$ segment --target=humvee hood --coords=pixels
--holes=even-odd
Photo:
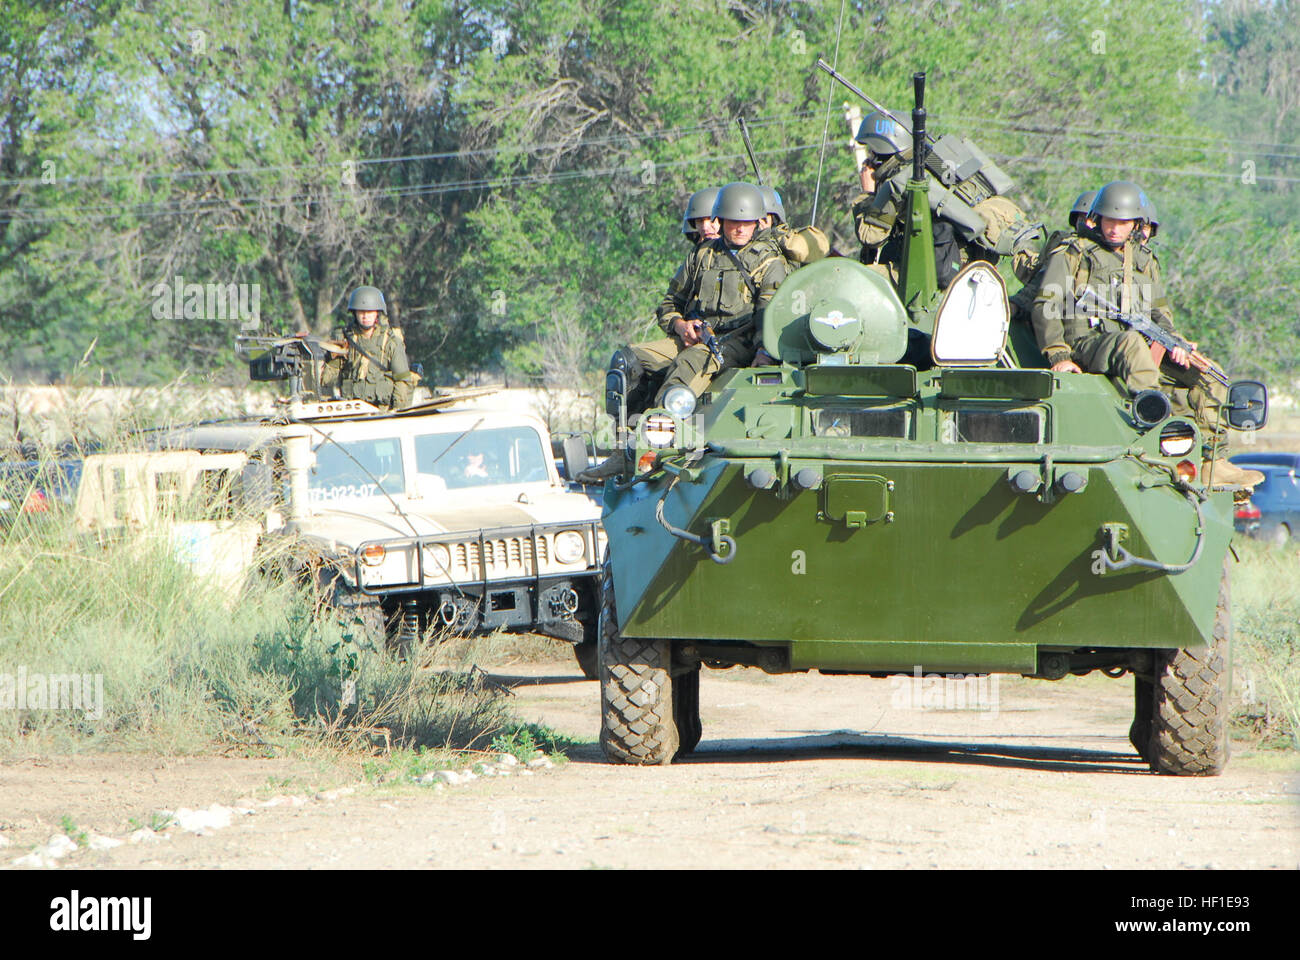
[[[558,497],[542,496],[529,503],[468,504],[452,507],[445,503],[429,508],[413,501],[402,503],[402,515],[390,510],[362,513],[363,509],[319,508],[312,516],[300,522],[299,529],[302,534],[325,536],[336,542],[356,544],[368,540],[463,533],[469,535],[481,530],[566,522],[578,523],[599,519],[600,508],[593,502],[590,517],[575,517],[571,493]]]

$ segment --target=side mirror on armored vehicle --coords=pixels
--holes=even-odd
[[[1232,383],[1229,389],[1226,411],[1228,423],[1234,429],[1248,431],[1258,430],[1266,424],[1268,411],[1268,395],[1266,385],[1260,381],[1243,380]]]
[[[931,349],[933,360],[938,366],[983,366],[995,363],[1005,348],[1010,321],[1010,310],[1004,282],[992,265],[976,259],[959,272],[945,291],[935,318]]]
[[[564,439],[562,443],[562,459],[564,467],[566,480],[573,483],[578,474],[588,469],[589,463],[588,449],[584,437],[580,435],[572,435]]]

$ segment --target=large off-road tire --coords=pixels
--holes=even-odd
[[[1154,685],[1150,679],[1142,676],[1134,676],[1134,718],[1129,729],[1129,740],[1141,758],[1146,762],[1151,763],[1151,748]]]
[[[599,659],[598,642],[594,640],[588,641],[584,639],[581,643],[575,644],[573,648],[575,659],[585,679],[590,680],[599,680]]]
[[[1148,743],[1149,755],[1145,757],[1153,772],[1178,775],[1219,775],[1226,767],[1229,756],[1228,730],[1231,659],[1231,624],[1229,574],[1226,564],[1220,582],[1212,641],[1207,647],[1156,652],[1154,678],[1152,685],[1151,735]]]
[[[629,764],[669,764],[678,753],[680,742],[674,715],[673,678],[671,672],[672,648],[669,640],[625,638],[619,632],[610,563],[607,555],[601,577],[601,606],[599,626],[599,677],[601,684],[602,720],[599,740],[605,756],[611,762]]]
[[[334,570],[327,568],[317,568],[318,595],[322,604],[330,608],[346,628],[354,628],[359,625],[361,630],[377,643],[382,644],[396,637],[396,622],[390,622],[378,597],[364,594],[350,586]]]
[[[699,708],[699,688],[701,672],[699,664],[695,664],[684,673],[680,673],[673,678],[673,713],[679,736],[679,744],[678,757],[685,756],[693,751],[702,738],[702,727]]]

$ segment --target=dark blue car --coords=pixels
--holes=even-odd
[[[1297,475],[1300,465],[1300,454],[1267,452],[1237,454],[1230,459],[1235,465],[1261,471],[1266,478],[1254,488],[1249,501],[1236,505],[1235,529],[1250,536],[1283,545],[1300,532],[1300,480]]]

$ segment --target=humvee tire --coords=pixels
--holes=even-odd
[[[598,642],[594,640],[584,640],[580,643],[574,644],[573,648],[575,659],[585,679],[590,680],[599,680],[598,655]]]
[[[1231,626],[1229,572],[1225,563],[1219,590],[1212,642],[1208,647],[1191,650],[1156,651],[1154,680],[1151,685],[1152,705],[1147,761],[1154,772],[1175,775],[1220,775],[1226,767],[1229,755],[1228,734]]]
[[[337,571],[326,567],[318,567],[316,572],[319,602],[332,610],[345,627],[359,622],[364,632],[372,639],[382,644],[396,638],[395,624],[390,624],[379,597],[362,593],[349,585],[339,576]]]
[[[674,719],[679,735],[678,757],[685,756],[693,751],[702,738],[702,727],[699,710],[699,688],[701,672],[700,664],[696,663],[685,673],[679,674],[673,678],[673,707]]]
[[[679,751],[680,742],[675,718],[670,640],[625,638],[619,634],[610,560],[606,557],[601,576],[601,602],[598,651],[602,714],[600,744],[607,759],[615,764],[669,764]]]

